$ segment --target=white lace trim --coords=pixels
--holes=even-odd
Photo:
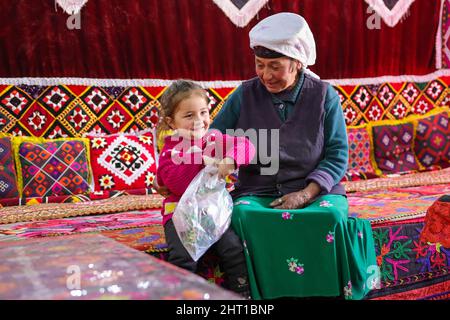
[[[450,76],[450,69],[441,69],[429,74],[423,75],[413,75],[391,76],[384,76],[368,78],[359,78],[341,79],[337,79],[323,80],[329,83],[336,86],[353,85],[372,85],[386,83],[414,82],[426,82],[431,81],[443,76]]]
[[[171,84],[175,80],[149,79],[106,79],[84,78],[0,78],[0,85],[30,85],[41,86],[64,85],[80,85],[106,87],[135,87],[139,86],[150,87],[165,87]],[[365,78],[329,79],[322,79],[325,81],[337,86],[350,85],[365,85],[386,83],[413,82],[425,82],[430,81],[442,76],[450,76],[450,69],[442,69],[425,75],[417,75],[385,76]],[[234,80],[230,81],[195,81],[205,88],[235,88],[241,84],[244,80]]]
[[[175,80],[151,79],[111,79],[89,78],[52,77],[50,78],[39,78],[23,77],[21,78],[0,78],[0,85],[34,85],[41,86],[64,85],[80,85],[89,86],[112,87],[136,87],[140,86],[149,87],[165,87],[171,84]],[[195,81],[204,88],[233,88],[238,86],[243,82],[238,80],[234,81]]]

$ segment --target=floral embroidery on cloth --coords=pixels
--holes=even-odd
[[[352,285],[351,281],[348,281],[347,287],[346,285],[344,288],[344,295],[346,299],[351,299],[352,297]]]
[[[304,273],[304,264],[302,264],[298,263],[298,259],[292,258],[286,260],[288,264],[289,270],[289,271],[294,272],[300,275]]]
[[[334,232],[330,231],[329,231],[326,237],[326,241],[329,243],[330,243],[334,242]]]
[[[282,214],[282,218],[285,220],[291,220],[293,219],[293,215],[291,213],[287,212],[283,212]]]
[[[320,207],[328,207],[326,208],[330,207],[333,207],[333,203],[332,205],[329,201],[321,201],[320,203]]]

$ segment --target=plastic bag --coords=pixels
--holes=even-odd
[[[231,197],[225,187],[226,183],[223,179],[219,179],[217,167],[212,165],[208,165],[199,172],[190,184],[179,201],[172,217],[173,222],[178,235],[184,246],[191,256],[194,261],[197,261],[224,233],[230,226],[233,207],[233,202]]]

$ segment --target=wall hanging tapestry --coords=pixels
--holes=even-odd
[[[269,0],[213,0],[214,3],[221,9],[236,26],[241,27],[245,27],[249,22],[268,1]]]
[[[409,8],[414,1],[415,0],[365,0],[369,5],[370,7],[374,9],[376,13],[380,15],[383,20],[388,26],[393,27],[407,14]]]
[[[133,0],[131,6],[129,1],[89,1],[81,10],[80,29],[67,29],[67,14],[55,11],[55,1],[40,1],[38,6],[34,1],[16,1],[14,6],[3,5],[0,11],[0,28],[2,32],[2,49],[0,55],[0,77],[76,77],[110,79],[167,79],[186,78],[204,81],[245,80],[255,76],[253,51],[249,47],[248,31],[261,19],[279,12],[295,12],[305,17],[314,34],[318,54],[316,64],[310,68],[323,79],[365,78],[386,75],[422,75],[435,71],[435,59],[436,31],[439,25],[440,1],[416,0],[410,7],[407,19],[392,28],[381,22],[379,31],[368,28],[367,21],[375,14],[367,12],[368,4],[362,0],[303,0],[281,1],[251,0],[218,0],[214,1],[194,0],[163,1],[159,0]],[[219,7],[219,3],[227,3],[238,15],[253,17],[244,28],[237,27]],[[246,11],[254,8],[253,16]],[[397,3],[393,10],[400,6],[403,0]]]
[[[71,15],[74,14],[78,14],[83,6],[87,3],[88,0],[56,0],[56,3],[67,13]]]
[[[171,81],[150,81],[141,86],[138,81],[103,80],[99,83],[93,79],[68,79],[36,78],[34,82],[29,79],[2,79],[10,85],[3,85],[0,78],[0,132],[17,135],[36,136],[48,138],[79,137],[87,133],[102,133],[111,134],[119,132],[131,132],[155,127],[158,117],[159,100],[166,87]],[[402,119],[412,114],[424,114],[435,108],[448,105],[450,101],[450,77],[436,75],[432,77],[416,78],[401,77],[393,79],[383,78],[381,83],[358,83],[334,81],[330,80],[340,97],[347,125],[352,126],[361,125],[372,121]],[[229,96],[240,82],[207,82],[201,83],[206,89],[211,102],[210,111],[212,118],[216,116]],[[72,84],[56,84],[59,81]],[[49,83],[41,86],[40,83]]]

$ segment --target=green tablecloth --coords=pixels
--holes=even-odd
[[[269,299],[287,297],[327,297],[340,296],[346,299],[362,299],[377,282],[378,270],[371,226],[369,222],[361,219],[348,217],[348,203],[346,197],[339,195],[324,195],[305,208],[293,210],[280,210],[270,208],[269,204],[274,198],[250,196],[236,199],[231,223],[234,229],[241,238],[244,244],[253,299]]]

